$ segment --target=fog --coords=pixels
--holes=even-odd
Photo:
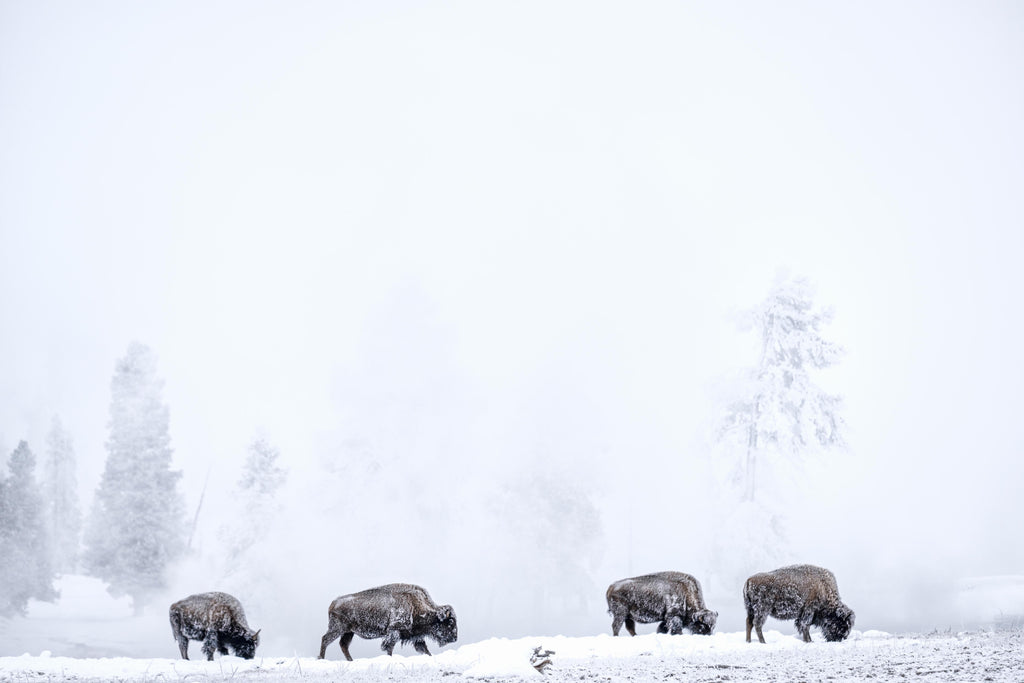
[[[715,522],[731,512],[709,481],[713,424],[731,377],[756,361],[757,339],[737,329],[736,316],[765,297],[781,267],[815,282],[818,303],[836,310],[826,334],[848,350],[841,363],[817,379],[844,398],[849,447],[807,465],[803,493],[788,502],[788,559],[830,566],[861,628],[928,630],[958,626],[971,618],[952,604],[955,581],[966,577],[1024,573],[1019,530],[1024,461],[1019,255],[1024,252],[1023,9],[1016,3],[783,3],[140,3],[2,2],[0,10],[0,441],[4,457],[24,438],[39,451],[54,413],[74,437],[85,513],[102,472],[113,366],[133,339],[149,344],[159,358],[175,456],[191,517],[208,480],[192,556],[175,570],[170,596],[234,585],[254,591],[243,601],[279,647],[312,649],[326,626],[326,607],[334,596],[390,581],[418,582],[459,612],[460,640],[539,633],[590,634],[608,629],[603,590],[613,579],[673,568],[701,577],[724,630],[742,625],[741,586],[711,576]],[[257,563],[225,580],[217,531],[233,517],[232,494],[249,443],[259,435],[275,445],[290,476]]]

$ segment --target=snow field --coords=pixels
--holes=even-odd
[[[925,681],[1024,681],[1024,630],[984,631],[922,635],[892,635],[876,630],[854,631],[845,642],[825,643],[816,629],[811,629],[815,642],[805,645],[798,637],[769,628],[765,633],[768,644],[746,643],[743,631],[716,633],[710,636],[648,634],[611,637],[608,618],[601,621],[602,635],[578,637],[540,636],[461,643],[439,650],[431,643],[435,657],[418,656],[410,646],[399,646],[392,658],[379,652],[380,640],[354,641],[355,662],[343,662],[337,642],[328,648],[326,661],[313,658],[323,625],[317,620],[306,649],[295,652],[290,639],[266,640],[253,660],[219,656],[214,662],[180,660],[162,609],[134,619],[128,598],[111,599],[100,580],[68,575],[62,579],[59,603],[31,602],[28,617],[0,621],[0,653],[24,656],[0,656],[0,682],[92,681],[428,681],[477,680],[624,681],[630,680],[743,681],[843,680],[878,681],[912,678]],[[543,677],[529,663],[536,647],[554,651],[552,666]],[[200,643],[191,642],[190,654],[198,659]],[[767,625],[783,628],[787,625],[773,620]],[[71,656],[50,656],[47,651]]]
[[[412,654],[383,655],[350,662],[286,656],[258,656],[252,660],[219,656],[214,662],[131,658],[80,659],[42,655],[0,658],[0,681],[174,681],[285,680],[306,681],[451,680],[454,675],[468,680],[525,679],[560,681],[598,680],[602,681],[672,679],[709,681],[838,680],[893,680],[907,677],[929,681],[1019,681],[1024,679],[1024,634],[1020,631],[900,637],[877,631],[856,632],[843,643],[804,643],[796,637],[766,630],[767,644],[747,643],[743,632],[714,634],[710,636],[648,634],[635,637],[603,635],[587,637],[542,636],[516,639],[491,639],[446,650],[433,657]],[[530,664],[530,657],[537,645],[555,652],[548,675],[539,674]]]

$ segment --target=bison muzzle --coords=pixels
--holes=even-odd
[[[457,641],[457,624],[454,609],[449,605],[436,605],[424,588],[409,584],[390,584],[339,597],[331,603],[328,613],[329,620],[327,633],[322,638],[319,658],[324,659],[327,646],[340,636],[340,647],[346,659],[352,661],[349,646],[356,634],[365,639],[384,638],[380,648],[389,655],[393,654],[394,646],[400,641],[403,645],[412,642],[417,652],[430,655],[424,639],[428,637],[443,645]]]
[[[706,608],[700,584],[693,576],[680,572],[661,572],[617,581],[609,587],[606,593],[609,614],[613,617],[612,627],[613,635],[617,636],[623,623],[631,636],[636,636],[635,624],[659,622],[657,632],[678,635],[685,628],[698,635],[711,635],[717,621],[717,613]]]
[[[228,656],[229,650],[237,656],[251,660],[259,643],[259,631],[249,629],[241,603],[233,596],[218,591],[190,596],[171,605],[169,615],[173,635],[178,644],[182,658],[188,660],[189,639],[202,641],[202,651],[208,660],[213,660],[214,651]]]
[[[762,628],[768,616],[783,620],[794,619],[796,628],[805,642],[811,642],[809,630],[812,625],[821,629],[826,640],[831,642],[844,640],[851,632],[855,617],[854,612],[841,601],[834,575],[829,570],[811,565],[794,565],[751,576],[745,583],[743,593],[747,613],[746,626],[746,641],[751,643],[751,629],[755,629],[760,642],[765,643]]]

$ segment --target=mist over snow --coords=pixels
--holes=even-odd
[[[697,576],[722,633],[742,629],[741,577],[796,561],[829,567],[861,630],[926,631],[982,624],[1023,607],[998,598],[1019,591],[1024,562],[1019,526],[1024,466],[1023,324],[1020,318],[1024,167],[1023,8],[1010,2],[833,6],[690,3],[139,3],[1,2],[0,18],[0,472],[23,439],[41,459],[55,415],[74,445],[80,511],[88,519],[107,456],[112,374],[132,342],[147,344],[155,355],[190,549],[146,611],[148,652],[174,657],[165,606],[191,593],[223,589],[238,596],[269,652],[315,652],[333,597],[389,582],[417,582],[458,613],[460,642],[538,634],[587,636],[610,631],[603,591],[616,579],[670,568]],[[808,456],[763,484],[756,505],[742,505],[724,491],[716,422],[762,351],[757,333],[737,324],[778,282],[801,276],[813,285],[813,304],[835,312],[822,334],[845,349],[838,362],[814,374],[823,391],[841,397],[846,447]],[[239,487],[257,439],[276,450],[281,483],[266,497]],[[355,640],[353,656],[375,655],[379,643]]]

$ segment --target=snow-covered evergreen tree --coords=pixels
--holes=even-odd
[[[738,395],[729,405],[721,425],[720,437],[728,452],[737,458],[735,471],[742,486],[742,500],[753,501],[757,498],[759,472],[768,467],[798,467],[800,458],[807,454],[841,446],[843,442],[843,420],[839,413],[841,398],[826,392],[815,383],[811,373],[835,364],[842,355],[842,347],[822,337],[822,328],[831,321],[833,311],[814,308],[812,287],[804,277],[779,280],[768,297],[747,315],[746,321],[760,336],[760,357],[756,365],[747,372]]]
[[[725,513],[717,518],[711,553],[717,576],[729,586],[757,571],[764,571],[792,561],[787,531],[787,515],[798,506],[806,457],[842,446],[841,397],[825,392],[814,380],[813,373],[837,363],[842,353],[841,347],[823,337],[823,328],[832,319],[832,311],[815,308],[811,284],[804,278],[779,279],[765,300],[744,316],[745,327],[758,333],[758,358],[756,364],[743,373],[734,390],[718,426],[717,463],[725,488],[720,493]]]
[[[53,586],[54,573],[52,569],[48,535],[44,515],[43,501],[35,477],[35,457],[25,441],[21,441],[8,460],[9,476],[0,481],[0,615],[24,614],[29,599],[53,601],[58,595]]]
[[[233,506],[235,508],[230,521],[221,528],[221,536],[226,544],[229,571],[240,567],[238,560],[265,535],[275,515],[280,514],[280,504],[275,496],[287,480],[287,472],[278,465],[280,452],[264,438],[258,438],[250,444],[242,475],[237,483]]]
[[[281,521],[284,506],[280,498],[289,473],[280,465],[280,452],[264,438],[257,438],[249,445],[241,476],[232,491],[228,518],[218,531],[221,542],[221,584],[230,592],[251,596],[251,607],[265,615],[274,615],[281,620],[290,618],[294,607],[281,587],[293,580],[293,563],[281,561],[282,555],[288,556],[288,551],[283,551],[294,536],[294,527]]]
[[[75,455],[71,437],[63,427],[59,418],[54,416],[47,439],[47,448],[42,489],[45,502],[47,523],[50,532],[53,568],[59,573],[70,573],[75,571],[77,565],[81,526],[81,515],[79,504]]]
[[[238,483],[238,490],[244,494],[257,500],[271,501],[277,492],[287,479],[287,472],[277,464],[281,453],[264,438],[257,438],[250,445],[242,476]]]
[[[163,382],[156,375],[156,357],[148,347],[137,342],[130,345],[126,355],[117,362],[111,386],[112,391],[106,464],[94,501],[86,533],[83,565],[89,573],[107,582],[112,596],[130,595],[137,614],[141,612],[149,596],[165,585],[165,575],[168,564],[180,556],[185,546],[184,502],[177,487],[181,474],[171,470],[172,451],[169,433],[169,412],[161,397]]]

